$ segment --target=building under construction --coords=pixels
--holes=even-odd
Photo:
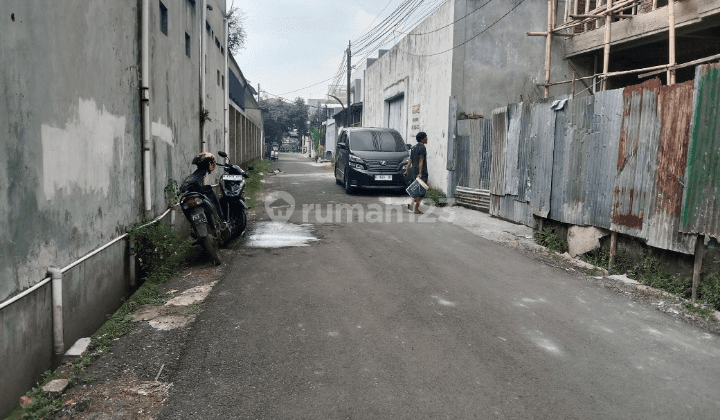
[[[576,93],[585,89],[593,91],[629,86],[659,75],[665,84],[670,85],[694,79],[694,65],[720,60],[720,0],[686,0],[669,3],[665,0],[590,0],[548,0],[547,11],[547,30],[543,32],[528,32],[529,36],[546,36],[545,79],[545,96],[549,95],[551,86],[559,84],[569,84],[568,93]],[[574,70],[574,77],[564,80],[551,73],[551,59],[552,39],[556,37],[566,38],[564,51],[565,57]]]

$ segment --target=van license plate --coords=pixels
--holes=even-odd
[[[392,175],[375,175],[375,180],[378,181],[392,181]]]

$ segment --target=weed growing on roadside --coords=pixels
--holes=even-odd
[[[639,280],[645,285],[659,289],[684,298],[690,297],[690,286],[688,282],[675,276],[669,275],[663,272],[660,267],[660,260],[653,258],[647,258],[640,264],[640,276]]]
[[[553,251],[561,253],[567,251],[568,247],[567,242],[559,238],[555,233],[553,228],[547,228],[535,231],[535,236],[536,242],[540,245],[545,247]]]
[[[431,188],[426,191],[425,199],[433,200],[432,201],[436,207],[442,207],[446,206],[448,202],[446,194],[443,191]]]
[[[696,314],[701,317],[707,321],[709,321],[712,315],[712,309],[704,305],[696,304],[691,301],[683,301],[683,305],[687,310]]]
[[[698,288],[699,299],[706,304],[712,306],[716,310],[720,310],[720,273],[712,273],[701,281]]]
[[[153,275],[155,280],[162,282],[166,281],[172,273],[176,272],[183,266],[186,254],[190,248],[190,244],[180,238],[179,234],[169,225],[159,222],[143,227],[144,222],[139,222],[132,226],[128,233],[133,243],[137,260],[143,273],[149,277]]]
[[[611,269],[609,266],[609,250],[601,248],[599,248],[581,255],[579,258],[584,261],[593,265],[606,269],[611,275],[620,274],[626,274],[630,277],[635,278],[637,275],[637,268],[627,253],[623,250],[619,250],[616,254],[614,263]]]
[[[251,172],[246,184],[245,190],[246,202],[247,205],[252,208],[258,205],[258,201],[257,198],[258,194],[264,190],[264,184],[261,182],[269,171],[271,160],[256,160],[251,163],[255,169]],[[259,175],[261,172],[263,175]]]

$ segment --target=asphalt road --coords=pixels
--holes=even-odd
[[[514,250],[483,239],[456,225],[438,219],[451,216],[451,209],[419,220],[397,204],[409,201],[401,194],[363,193],[347,197],[328,169],[294,154],[282,154],[275,166],[284,172],[267,178],[268,191],[290,193],[295,206],[287,225],[270,225],[271,217],[263,210],[261,220],[238,247],[238,256],[206,302],[190,334],[190,341],[159,419],[214,419],[237,418],[280,419],[572,418],[633,419],[719,418],[720,414],[720,339],[585,281],[582,276],[549,267]],[[336,214],[337,204],[358,204],[355,214],[349,221],[346,213]],[[268,202],[274,219],[289,209],[280,201]],[[289,236],[306,241],[306,246],[281,246]],[[266,232],[264,239],[253,234]],[[280,248],[260,248],[269,244]]]

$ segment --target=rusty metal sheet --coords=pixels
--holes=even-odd
[[[720,82],[720,64],[697,66],[694,84],[694,111],[686,173],[686,187],[683,199],[681,222],[681,232],[708,235],[716,238],[720,237],[720,152]]]
[[[656,169],[655,183],[651,197],[649,211],[647,218],[647,244],[654,247],[693,255],[697,235],[679,233],[684,186],[683,181],[685,173],[690,134],[693,98],[693,80],[682,84],[661,87],[658,98],[658,111],[661,123],[661,127]]]
[[[644,221],[648,212],[654,183],[660,130],[660,121],[657,111],[657,96],[661,84],[659,79],[652,79],[641,84],[627,87],[623,89],[623,115],[617,159],[617,172],[614,191],[611,230],[645,239],[647,238],[647,228],[644,228]]]
[[[507,154],[507,107],[502,107],[492,111],[492,166],[490,182],[490,193],[497,195],[505,195],[505,189],[506,160]]]

